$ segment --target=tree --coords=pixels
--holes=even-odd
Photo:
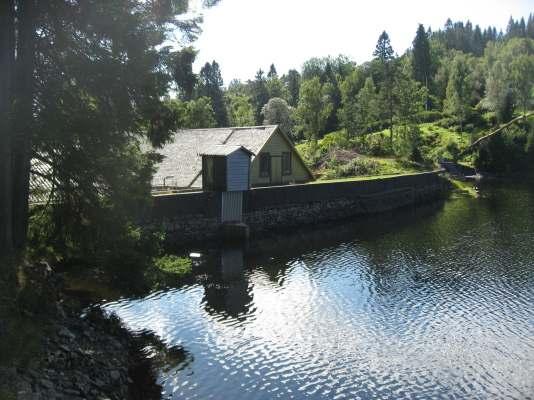
[[[241,94],[229,94],[227,103],[228,105],[228,113],[230,121],[230,126],[253,126],[255,123],[254,115],[254,111],[249,97],[245,95]]]
[[[430,84],[430,80],[432,75],[432,64],[429,41],[423,25],[420,23],[413,44],[413,59],[412,63],[413,67],[413,75],[415,79],[428,89]],[[428,110],[429,104],[428,98],[425,101],[425,106]]]
[[[354,70],[342,83],[340,87],[341,93],[342,105],[338,113],[342,124],[349,136],[353,136],[359,134],[361,131],[362,126],[361,121],[361,115],[359,112],[359,103],[358,95],[362,89],[363,81],[363,73],[359,70]]]
[[[327,119],[330,114],[333,107],[332,102],[328,95],[329,89],[326,85],[322,85],[318,77],[302,82],[300,93],[300,97],[296,113],[300,131],[303,132],[304,136],[313,140],[316,140],[323,134]]]
[[[292,109],[285,100],[280,98],[271,98],[266,105],[262,108],[262,114],[264,118],[263,124],[274,125],[279,125],[280,129],[285,133],[289,135],[291,132],[293,126],[292,115],[291,117]]]
[[[269,93],[264,75],[264,72],[260,69],[256,74],[254,81],[250,82],[251,92],[251,97],[254,108],[254,114],[255,120],[257,125],[261,124],[262,120],[261,112],[263,107],[269,99]]]
[[[412,125],[416,122],[418,114],[422,111],[428,97],[428,90],[418,82],[411,78],[411,74],[407,65],[399,71],[394,89],[395,117],[398,123],[405,127]]]
[[[20,249],[25,244],[29,213],[28,200],[31,159],[45,167],[31,171],[51,186],[48,205],[40,215],[51,216],[43,227],[52,246],[75,246],[101,254],[127,235],[138,206],[149,199],[151,173],[156,157],[139,151],[140,142],[146,139],[157,145],[165,141],[176,124],[176,114],[163,103],[171,78],[164,67],[169,66],[168,49],[162,45],[171,32],[182,29],[191,39],[198,31],[198,21],[177,20],[176,16],[187,11],[187,1],[159,2],[142,2],[131,0],[73,2],[69,1],[39,2],[35,0],[10,0],[0,2],[1,28],[0,45],[2,69],[0,80],[1,161],[13,166],[12,170],[2,168],[0,182],[1,248],[8,249],[14,245]],[[5,222],[11,219],[11,227]]]
[[[381,94],[381,107],[384,111],[384,117],[389,121],[390,139],[391,143],[393,140],[393,96],[394,66],[393,64],[394,60],[394,52],[391,46],[389,36],[384,30],[378,40],[375,50],[373,54],[378,61],[381,67],[381,73],[382,77],[380,90]]]
[[[198,92],[199,96],[204,96],[210,98],[215,115],[218,127],[223,127],[228,126],[228,119],[223,90],[223,81],[219,66],[215,60],[211,64],[207,62],[202,68],[199,75]]]
[[[273,78],[278,77],[277,71],[273,63],[272,65],[271,63],[268,74],[267,75],[268,78]]]
[[[472,89],[471,70],[467,56],[462,53],[457,53],[453,59],[450,72],[446,91],[446,95],[444,111],[448,114],[455,117],[460,124],[460,130],[463,130],[463,125],[470,113]]]
[[[195,129],[216,127],[217,123],[211,102],[211,99],[207,97],[200,97],[191,101],[171,100],[169,103],[170,108],[176,113],[178,125],[183,128]]]
[[[299,72],[293,69],[288,71],[288,74],[283,77],[283,81],[284,81],[288,90],[288,102],[290,106],[295,107],[297,106],[299,98],[299,94],[301,79]]]
[[[10,124],[11,117],[10,112],[12,104],[12,84],[14,79],[15,65],[15,6],[13,0],[10,0],[0,3],[0,71],[3,71],[0,75],[0,255],[6,253],[11,253],[13,245],[13,238],[12,177],[11,167],[12,163],[12,150]],[[15,277],[7,271],[0,270],[0,274],[4,275],[9,282]]]
[[[534,68],[534,43],[533,39],[513,38],[505,42],[488,44],[484,57],[487,73],[485,94],[482,105],[486,108],[496,112],[500,122],[505,122],[510,119],[516,106],[521,107],[524,112],[530,107],[532,100],[532,93],[534,82],[533,72]]]
[[[534,39],[534,14],[530,13],[527,22],[526,30],[526,34],[527,38]]]
[[[197,81],[197,76],[193,73],[192,66],[196,58],[197,52],[193,47],[186,47],[180,51],[173,53],[170,58],[170,67],[172,76],[179,90],[180,98],[185,101],[191,100],[193,96],[193,92]]]

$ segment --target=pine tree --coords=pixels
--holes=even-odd
[[[192,66],[196,58],[197,52],[193,47],[185,47],[185,48],[171,55],[170,67],[173,78],[179,90],[180,98],[185,101],[191,100],[193,96],[193,92],[197,81],[197,76],[193,72]]]
[[[251,97],[254,109],[254,117],[257,125],[261,124],[263,119],[261,113],[263,106],[268,102],[269,98],[269,93],[266,81],[263,70],[260,69],[256,74],[254,81],[250,83],[251,91]]]
[[[413,42],[413,75],[415,79],[428,89],[430,84],[432,64],[430,50],[430,46],[427,35],[422,24],[420,24],[417,31],[416,36]],[[428,110],[429,103],[428,98],[425,102],[425,106]]]
[[[268,74],[267,75],[268,78],[273,78],[278,77],[277,71],[274,64],[271,64],[269,70]]]
[[[480,27],[477,24],[473,33],[472,47],[472,51],[475,55],[479,57],[483,55],[485,45]]]
[[[531,13],[529,16],[527,23],[526,30],[526,36],[531,39],[534,39],[534,14]]]
[[[393,142],[393,88],[394,64],[393,66],[394,58],[394,52],[388,35],[384,30],[378,40],[375,50],[373,54],[379,62],[381,66],[382,78],[381,87],[380,89],[382,101],[382,107],[384,111],[384,116],[389,121],[390,141]]]
[[[288,102],[290,106],[294,107],[298,104],[301,79],[299,72],[293,69],[288,71],[287,75],[285,75],[283,79],[285,83],[289,93],[288,97],[290,98]]]
[[[199,79],[198,92],[199,96],[204,96],[210,98],[213,108],[218,127],[228,126],[228,119],[223,90],[222,91],[223,83],[222,77],[218,63],[213,60],[211,64],[207,62],[202,68],[199,75]]]

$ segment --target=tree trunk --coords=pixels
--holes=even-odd
[[[16,98],[13,145],[13,238],[16,249],[22,249],[26,242],[28,223],[28,208],[31,144],[33,113],[35,31],[36,7],[35,0],[19,0],[18,5],[18,36],[15,90]]]
[[[14,4],[14,0],[5,0],[0,2],[0,115],[0,256],[10,254],[13,249],[12,220],[12,150],[11,139],[12,133],[10,128],[12,99],[12,87],[15,57]]]

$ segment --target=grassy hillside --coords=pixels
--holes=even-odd
[[[315,143],[310,141],[303,142],[295,146],[320,180],[393,175],[426,171],[436,169],[439,159],[457,159],[458,155],[464,150],[478,133],[461,133],[453,127],[446,127],[436,122],[420,124],[410,129],[400,127],[394,130],[392,143],[389,130],[374,132],[362,137],[349,138],[344,130],[329,133]],[[463,160],[468,164],[472,164],[472,157]]]

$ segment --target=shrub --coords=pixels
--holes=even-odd
[[[421,132],[419,128],[415,126],[402,127],[398,128],[397,137],[394,143],[394,148],[395,154],[399,157],[405,158],[409,160],[418,162],[422,161],[421,147],[422,143]]]
[[[443,114],[441,112],[437,111],[424,111],[419,113],[418,113],[416,119],[421,123],[435,122],[443,118]]]
[[[164,255],[166,256],[159,257],[154,260],[154,266],[161,271],[167,273],[174,274],[179,276],[183,276],[191,273],[192,269],[192,263],[189,258],[174,256],[176,255]]]
[[[322,151],[327,150],[333,147],[340,148],[347,148],[350,144],[345,131],[341,129],[340,131],[332,132],[325,135],[318,143]]]
[[[362,157],[356,157],[346,163],[340,163],[334,160],[330,161],[326,170],[323,176],[324,178],[329,179],[348,177],[355,176],[376,175],[380,173],[380,164],[375,160]]]
[[[532,127],[526,124],[509,127],[503,133],[493,137],[481,145],[478,153],[475,159],[475,166],[479,170],[496,174],[505,174],[524,169],[528,169],[531,165],[529,158],[531,159],[532,143],[533,139],[531,138],[533,134]]]
[[[357,157],[339,168],[340,172],[340,176],[344,177],[348,176],[369,175],[373,175],[378,174],[380,169],[380,165],[377,161],[370,159],[359,157]]]
[[[389,137],[383,134],[376,133],[366,136],[365,140],[361,141],[360,145],[362,152],[375,156],[385,156],[392,155],[393,151]]]
[[[441,127],[444,128],[450,128],[456,125],[457,125],[457,120],[454,118],[446,117],[448,118],[443,118],[437,121],[436,124]]]

